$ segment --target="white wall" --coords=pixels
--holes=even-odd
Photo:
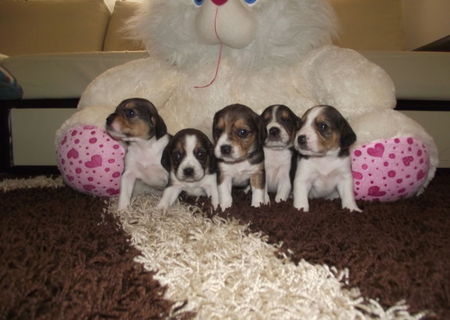
[[[405,33],[405,41],[406,49],[413,49],[434,41],[446,36],[450,34],[450,0],[402,0],[403,12],[403,21]]]

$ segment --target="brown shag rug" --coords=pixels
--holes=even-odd
[[[106,200],[80,194],[66,187],[19,189],[0,192],[0,319],[189,319],[197,316],[185,307],[188,301],[172,301],[165,296],[171,285],[170,281],[162,285],[153,272],[146,271],[134,258],[143,254],[131,245],[136,241],[124,232],[120,219],[108,212]],[[280,244],[277,254],[297,264],[305,260],[312,264],[334,266],[338,270],[348,269],[349,276],[343,287],[358,288],[364,298],[375,299],[385,309],[404,299],[410,315],[427,311],[426,319],[450,319],[450,313],[450,187],[450,170],[439,170],[434,179],[421,197],[389,203],[359,202],[363,214],[349,213],[340,209],[339,201],[312,201],[310,213],[300,213],[294,210],[291,202],[275,204],[258,209],[249,207],[249,197],[240,193],[235,194],[234,207],[225,213],[215,214],[227,219],[236,218],[241,224],[248,224],[248,233],[261,232],[271,244]],[[207,204],[200,204],[209,217],[213,216]],[[364,315],[370,318],[371,313],[365,310]],[[194,199],[185,199],[189,203],[194,203]]]

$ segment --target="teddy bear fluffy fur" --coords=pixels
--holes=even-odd
[[[130,21],[129,28],[135,37],[144,41],[149,53],[149,58],[135,60],[108,70],[93,81],[84,92],[79,103],[79,111],[66,121],[57,133],[57,139],[71,127],[81,124],[88,124],[103,127],[105,118],[124,99],[131,97],[143,97],[153,102],[166,122],[169,132],[173,133],[185,127],[196,127],[211,136],[211,126],[214,113],[228,104],[241,103],[249,106],[258,113],[270,104],[286,104],[299,115],[312,106],[319,104],[333,105],[347,118],[358,136],[356,147],[378,139],[407,135],[420,140],[426,145],[430,156],[430,168],[422,190],[433,177],[438,160],[436,147],[432,139],[420,125],[393,109],[396,103],[394,84],[386,72],[354,50],[337,47],[332,43],[338,32],[336,19],[328,2],[321,0],[260,0],[251,5],[245,0],[228,0],[225,4],[218,6],[211,0],[205,0],[200,7],[192,0],[169,1],[165,0],[152,0],[143,3],[141,11]],[[217,77],[212,81],[217,67]]]

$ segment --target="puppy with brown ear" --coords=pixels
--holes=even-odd
[[[189,128],[178,131],[165,149],[162,157],[161,162],[165,169],[170,172],[169,184],[165,189],[157,208],[165,210],[174,203],[182,191],[186,192],[188,195],[199,196],[205,195],[211,198],[211,204],[215,210],[219,203],[219,199],[217,187],[217,163],[214,154],[214,146],[206,135],[202,132],[196,129]]]
[[[294,147],[303,157],[298,160],[297,170],[294,181],[294,207],[305,212],[309,211],[308,198],[322,198],[333,199],[341,196],[342,207],[351,211],[361,211],[355,202],[353,190],[353,181],[349,151],[350,146],[356,141],[356,136],[349,124],[335,107],[320,105],[307,110],[302,119],[302,126],[296,135]]]
[[[264,110],[261,115],[267,131],[267,136],[264,143],[265,165],[267,191],[276,193],[275,202],[286,201],[291,194],[292,186],[292,182],[294,178],[297,163],[297,154],[293,148],[294,140],[296,133],[300,128],[301,122],[300,118],[295,115],[290,108],[284,105],[271,105]]]
[[[106,120],[106,130],[112,137],[127,144],[127,150],[125,158],[125,168],[121,178],[120,192],[118,210],[126,209],[129,205],[136,180],[139,179],[149,186],[158,189],[164,189],[168,182],[168,173],[161,163],[162,152],[169,142],[170,136],[167,132],[166,124],[159,115],[157,110],[151,102],[145,99],[137,98],[131,98],[123,101],[118,105],[114,113],[108,116]]]
[[[267,202],[266,196],[266,190],[263,147],[266,136],[266,132],[264,124],[260,116],[248,107],[240,104],[232,104],[220,110],[214,115],[213,124],[213,136],[215,144],[214,152],[218,160],[218,185],[220,204],[222,211],[232,206],[232,196],[231,192],[233,186],[245,187],[250,184],[252,195],[251,205],[257,207]]]

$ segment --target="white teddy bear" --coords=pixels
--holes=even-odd
[[[152,0],[142,5],[142,9],[130,22],[130,27],[138,38],[144,41],[149,53],[149,58],[135,60],[111,69],[99,76],[88,86],[79,103],[79,111],[64,123],[57,133],[57,143],[59,167],[67,183],[81,191],[103,196],[117,194],[120,176],[123,166],[124,148],[104,133],[105,119],[123,99],[134,97],[146,98],[155,104],[172,134],[185,127],[196,127],[211,136],[211,126],[214,113],[228,104],[239,103],[247,105],[259,113],[270,104],[285,104],[300,116],[309,108],[318,104],[333,105],[348,119],[358,137],[351,154],[356,199],[390,201],[420,193],[433,178],[438,160],[437,150],[433,140],[420,125],[393,109],[396,103],[394,84],[386,72],[353,50],[340,48],[331,44],[336,34],[336,19],[330,5],[324,0]]]

